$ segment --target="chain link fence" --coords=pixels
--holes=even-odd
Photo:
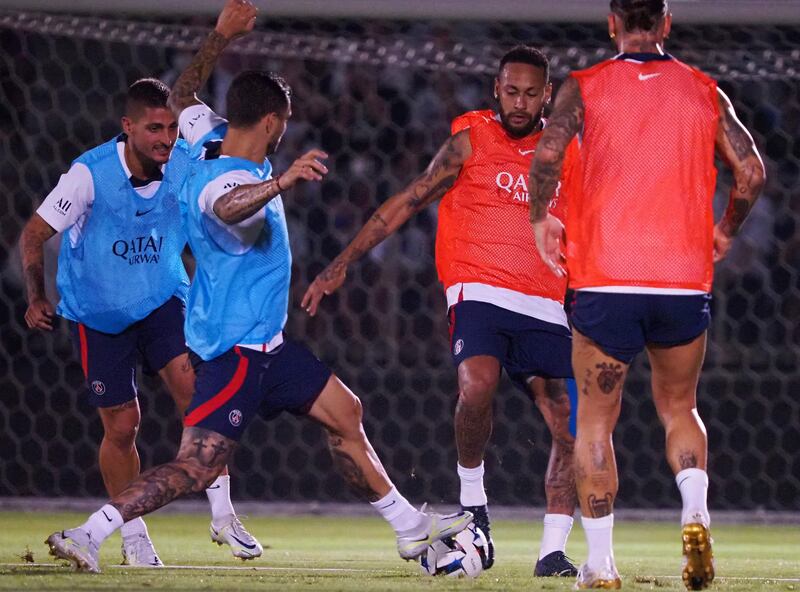
[[[280,171],[305,149],[319,146],[331,155],[326,182],[295,189],[284,196],[295,260],[288,334],[306,341],[363,399],[367,432],[400,490],[416,501],[457,502],[458,491],[452,421],[457,389],[448,349],[444,296],[433,266],[436,205],[419,215],[353,267],[345,287],[327,301],[319,317],[309,320],[297,305],[307,284],[350,239],[376,206],[422,171],[448,133],[450,119],[469,109],[490,107],[492,77],[503,50],[519,42],[538,44],[551,57],[554,78],[613,56],[604,27],[563,24],[277,20],[268,23],[224,54],[204,98],[223,114],[226,84],[243,68],[268,68],[281,72],[294,88],[293,119],[273,164]],[[82,374],[63,321],[48,335],[27,331],[22,318],[26,307],[16,244],[25,222],[76,156],[117,133],[123,92],[135,78],[154,75],[173,83],[203,38],[211,21],[162,23],[0,11],[0,264],[2,271],[0,302],[0,496],[104,496],[95,453],[103,430],[96,412],[85,404]],[[716,77],[755,136],[767,162],[769,183],[728,260],[717,268],[710,344],[699,392],[699,405],[710,435],[711,508],[800,510],[800,326],[800,238],[796,231],[800,214],[800,31],[791,27],[677,26],[668,45],[673,53]],[[332,468],[320,429],[310,422],[286,417],[252,425],[232,466],[234,497],[264,500],[353,500]],[[531,401],[504,381],[497,395],[495,429],[486,459],[488,492],[492,503],[544,505],[543,480],[549,449],[548,433]],[[646,362],[641,355],[632,369],[616,439],[621,481],[619,507],[675,507],[678,495],[663,456],[663,434],[650,399]],[[138,442],[144,468],[171,459],[181,430],[171,399],[156,379],[139,377],[143,421]],[[57,239],[47,244],[49,288],[53,292]],[[718,213],[725,205],[730,178],[722,173],[716,200]]]

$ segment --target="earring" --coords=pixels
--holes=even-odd
[[[610,33],[610,39],[614,40],[616,36],[615,33]]]

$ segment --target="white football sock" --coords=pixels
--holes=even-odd
[[[588,552],[586,563],[590,568],[598,569],[604,567],[606,557],[613,557],[612,540],[612,536],[614,520],[613,513],[604,517],[595,519],[583,517],[581,519],[587,540]]]
[[[487,497],[485,491],[483,482],[484,470],[484,464],[482,461],[479,466],[474,468],[466,468],[458,464],[457,470],[460,480],[461,487],[460,492],[460,502],[462,506],[482,506],[487,504]]]
[[[80,528],[89,532],[93,540],[99,545],[115,531],[123,525],[123,519],[118,510],[109,504],[106,504],[99,510],[91,515],[89,518]]]
[[[142,518],[139,517],[123,524],[120,531],[123,538],[140,534],[141,533],[148,534],[147,528]]]
[[[543,532],[539,556],[540,559],[553,552],[559,551],[564,552],[567,540],[573,524],[573,517],[561,514],[545,514],[543,522]]]
[[[710,518],[707,506],[708,475],[703,469],[690,468],[680,471],[675,477],[682,499],[682,514],[681,521],[682,525],[693,522],[701,522],[706,526],[710,526]]]
[[[228,524],[235,516],[235,512],[230,497],[230,475],[221,475],[206,489],[206,493],[211,506],[212,524],[215,528],[220,528]]]
[[[371,502],[372,507],[376,509],[398,534],[415,528],[422,522],[423,514],[417,510],[399,493],[394,486],[387,495],[375,502]]]

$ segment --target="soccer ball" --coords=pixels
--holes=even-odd
[[[482,531],[471,523],[467,528],[452,537],[433,542],[420,557],[420,565],[423,573],[431,576],[446,575],[452,577],[463,577],[476,578],[482,572],[487,553],[488,543],[486,537]]]

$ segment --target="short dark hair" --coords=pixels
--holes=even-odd
[[[549,60],[543,52],[536,48],[526,45],[517,45],[505,53],[500,60],[498,73],[509,63],[519,63],[528,64],[543,69],[545,80],[549,80]]]
[[[668,13],[668,5],[667,0],[611,0],[610,5],[610,10],[624,21],[625,30],[629,32],[637,30],[644,31],[651,31],[656,28],[658,22]]]
[[[246,128],[252,126],[270,113],[286,114],[290,104],[291,88],[283,78],[274,73],[265,71],[246,71],[241,73],[233,80],[226,95],[227,111],[227,116],[230,126],[236,128]]]
[[[129,87],[126,95],[125,114],[129,116],[134,114],[140,110],[147,107],[154,108],[167,108],[167,103],[170,93],[170,88],[162,82],[154,78],[144,78],[136,81]]]

